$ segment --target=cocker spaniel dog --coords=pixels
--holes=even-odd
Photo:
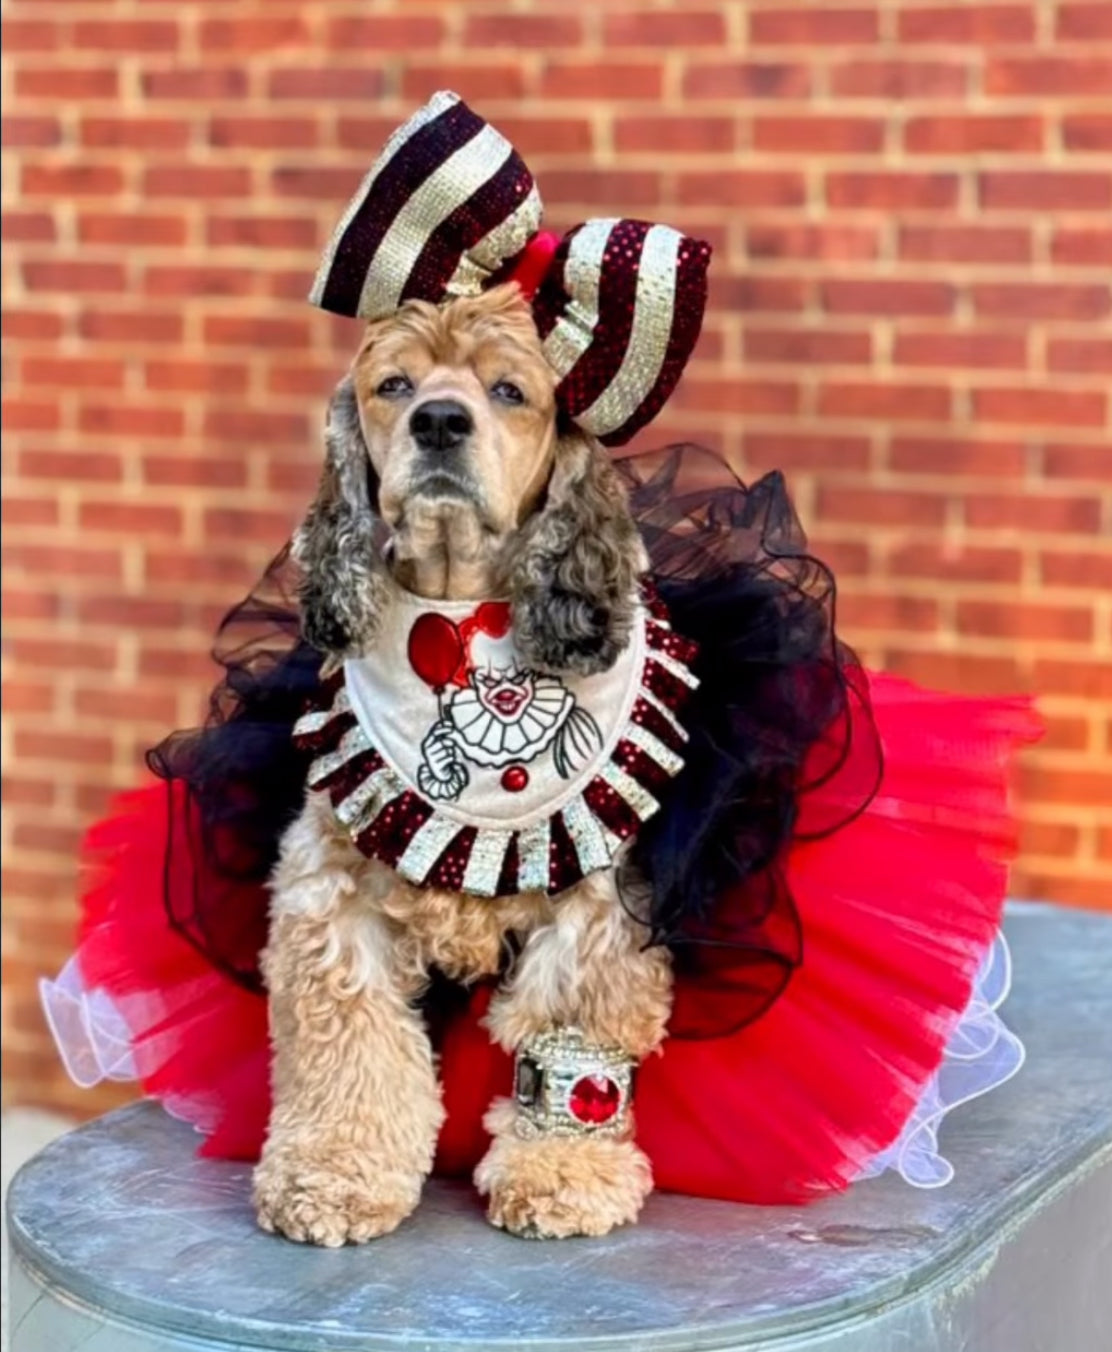
[[[600,1235],[636,1217],[652,1185],[649,1163],[633,1139],[628,1103],[629,1068],[661,1044],[670,1010],[671,976],[667,948],[646,946],[646,932],[618,895],[613,867],[595,869],[555,896],[521,872],[517,892],[483,896],[449,883],[461,873],[442,868],[432,884],[415,885],[402,870],[360,850],[326,787],[316,787],[285,836],[272,887],[271,931],[263,962],[271,1009],[274,1100],[268,1138],[253,1183],[259,1224],[296,1240],[332,1246],[368,1240],[393,1230],[417,1206],[444,1116],[434,1051],[417,1005],[433,967],[465,984],[500,972],[509,943],[517,955],[488,1008],[491,1037],[518,1057],[516,1096],[493,1102],[484,1122],[493,1140],[474,1177],[493,1223],[525,1237]],[[446,658],[409,656],[440,702],[440,713],[417,753],[429,794],[449,802],[469,775],[514,788],[528,776],[530,744],[572,764],[598,750],[599,726],[563,687],[562,677],[604,680],[632,642],[646,557],[617,476],[601,444],[557,415],[554,372],[545,357],[532,311],[514,284],[438,306],[415,300],[370,325],[352,368],[332,399],[321,490],[296,538],[305,637],[327,654],[328,669],[376,651],[397,612],[427,599],[434,612],[461,615],[495,597],[509,623],[483,625],[458,675],[451,633]],[[546,1109],[539,1099],[581,1062],[619,1103],[571,1117],[564,1099]],[[375,688],[349,683],[348,699],[375,707]]]

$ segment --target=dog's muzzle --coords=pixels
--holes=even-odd
[[[588,1042],[579,1029],[570,1026],[531,1038],[518,1050],[515,1062],[514,1096],[519,1110],[515,1134],[528,1139],[549,1135],[574,1135],[597,1134],[620,1137],[629,1131],[634,1061],[620,1049]]]

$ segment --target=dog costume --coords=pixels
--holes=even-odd
[[[555,896],[596,869],[616,868],[621,901],[673,955],[675,1001],[664,1050],[637,1071],[582,1047],[571,1028],[534,1041],[513,1067],[481,1026],[491,984],[460,991],[433,973],[427,1003],[447,1110],[436,1167],[449,1175],[469,1171],[484,1152],[483,1111],[510,1088],[537,1130],[608,1130],[635,1104],[638,1140],[662,1189],[755,1202],[803,1201],[891,1165],[921,1186],[947,1181],[936,1130],[948,1109],[1014,1074],[1023,1049],[996,1014],[1010,977],[999,925],[1015,827],[1007,803],[1008,764],[1016,746],[1039,732],[1028,701],[947,697],[862,668],[834,631],[835,579],[811,554],[778,473],[746,488],[710,453],[686,445],[617,462],[650,562],[628,643],[610,670],[586,677],[531,668],[516,652],[505,599],[440,603],[403,595],[371,649],[330,672],[299,631],[296,568],[284,550],[256,589],[221,625],[214,654],[226,669],[205,727],[171,735],[148,759],[160,782],[125,796],[88,835],[80,946],[57,980],[42,983],[47,1017],[77,1082],[130,1078],[203,1133],[205,1155],[255,1158],[269,1113],[267,1015],[258,959],[267,935],[267,876],[307,787],[324,790],[357,847],[414,883],[490,897],[537,889]],[[542,230],[538,187],[513,147],[453,94],[439,94],[392,137],[339,222],[312,288],[312,302],[342,314],[381,319],[412,298],[439,303],[512,279],[530,299],[563,416],[610,445],[623,445],[661,409],[695,345],[704,310],[709,247],[664,226],[625,220],[588,221],[560,239]]]

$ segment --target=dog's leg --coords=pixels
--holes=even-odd
[[[313,799],[288,833],[275,877],[271,935],[263,966],[269,987],[274,1099],[267,1141],[253,1180],[259,1224],[295,1240],[331,1246],[364,1241],[393,1230],[417,1205],[423,1181],[430,1169],[443,1111],[429,1043],[421,1019],[407,1001],[413,982],[401,969],[391,925],[375,905],[374,891],[393,884],[335,831],[325,806]]]
[[[493,1036],[508,1050],[518,1049],[538,1034],[575,1026],[588,1042],[619,1051],[636,1061],[660,1046],[671,1004],[671,968],[665,949],[644,949],[646,931],[627,915],[616,895],[611,873],[594,875],[556,903],[554,921],[532,934],[510,983],[492,1004],[487,1020]],[[528,1237],[599,1235],[635,1219],[652,1186],[650,1163],[633,1141],[631,1126],[617,1135],[590,1132],[571,1135],[533,1133],[513,1100],[496,1101],[485,1122],[494,1139],[474,1178],[481,1193],[489,1196],[488,1215],[494,1224]]]

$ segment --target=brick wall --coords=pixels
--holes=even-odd
[[[389,129],[433,89],[453,86],[514,137],[539,177],[553,226],[593,212],[658,215],[716,243],[711,309],[697,360],[651,440],[687,435],[721,448],[746,475],[782,465],[817,546],[840,568],[844,631],[872,662],[962,691],[1038,690],[1051,731],[1022,772],[1025,848],[1014,891],[1087,905],[1112,903],[1112,401],[1112,3],[1035,0],[938,4],[909,0],[807,5],[794,0],[662,3],[207,0],[8,0],[4,7],[5,641],[3,960],[7,1093],[25,1100],[74,1105],[34,1007],[33,980],[66,956],[74,917],[74,860],[79,834],[112,790],[135,782],[141,749],[198,714],[211,673],[204,653],[210,629],[298,519],[315,474],[323,401],[353,348],[352,325],[315,313],[301,300],[330,226]]]

